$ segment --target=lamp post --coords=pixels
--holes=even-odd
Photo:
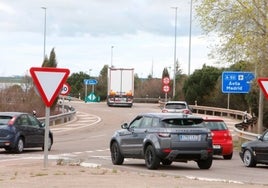
[[[48,165],[48,143],[49,129],[48,127],[49,123],[50,119],[49,121],[50,113],[50,108],[46,106],[45,111],[45,126],[46,124],[45,129],[45,135],[44,152],[44,167],[46,168]],[[45,59],[45,53],[46,37],[46,7],[42,7],[40,8],[44,9],[44,61]]]
[[[190,71],[191,59],[191,42],[192,28],[192,0],[190,0],[190,21],[189,36],[189,52],[188,56],[189,54],[188,61],[188,77],[190,75]]]
[[[173,100],[175,97],[176,81],[176,46],[177,30],[177,7],[170,7],[174,9],[175,9],[175,32],[174,36],[175,34],[174,38],[175,36],[174,45],[174,71],[173,86]]]
[[[113,67],[113,50],[114,46],[111,46],[111,67]]]
[[[46,9],[48,8],[44,7],[40,7],[43,9],[44,9],[44,53],[43,51],[44,55],[43,53],[44,59],[45,60],[46,46]]]

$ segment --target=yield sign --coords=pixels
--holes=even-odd
[[[47,107],[50,107],[60,92],[63,86],[63,85],[66,81],[70,72],[69,69],[56,68],[48,67],[32,67],[30,70],[31,75],[36,86],[43,100]]]
[[[258,81],[259,85],[261,88],[266,98],[268,99],[268,78],[258,78]]]

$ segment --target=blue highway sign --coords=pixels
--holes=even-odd
[[[95,79],[84,79],[84,84],[87,85],[95,85],[99,82]]]
[[[225,93],[248,93],[250,89],[251,79],[252,81],[255,77],[253,73],[251,72],[241,72],[237,71],[237,72],[228,71],[222,73],[222,92]]]

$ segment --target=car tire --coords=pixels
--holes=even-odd
[[[156,154],[154,147],[151,145],[147,146],[147,147],[145,151],[145,163],[148,169],[156,169],[158,168],[160,164],[160,160],[158,156]]]
[[[162,165],[168,166],[172,164],[172,161],[171,161],[167,159],[164,159],[160,162],[162,162]]]
[[[4,148],[5,150],[5,151],[9,152],[13,150],[11,149],[13,148],[8,147]]]
[[[14,152],[17,153],[22,153],[24,149],[24,142],[22,138],[20,137],[17,142],[14,148],[13,149]]]
[[[198,167],[201,169],[209,169],[211,167],[213,159],[212,157],[209,157],[205,160],[201,160],[197,161]]]
[[[120,150],[119,146],[117,142],[113,142],[111,146],[111,155],[112,163],[115,165],[122,165],[124,161],[124,158],[120,151]]]
[[[247,149],[247,150],[244,151],[243,156],[243,162],[246,167],[255,167],[256,165],[256,161],[254,159],[253,155],[251,151]]]
[[[233,155],[233,153],[232,153],[228,155],[223,155],[223,158],[226,160],[231,160]]]
[[[50,151],[52,146],[52,139],[49,135],[48,140],[48,151]],[[42,149],[44,152],[45,147],[43,144]]]

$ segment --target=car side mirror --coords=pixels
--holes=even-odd
[[[262,137],[263,136],[259,135],[258,134],[257,139],[262,141]]]
[[[41,122],[39,126],[41,127],[45,127],[45,122]]]
[[[127,129],[128,127],[128,125],[129,124],[125,123],[121,125],[122,130],[123,129]]]

